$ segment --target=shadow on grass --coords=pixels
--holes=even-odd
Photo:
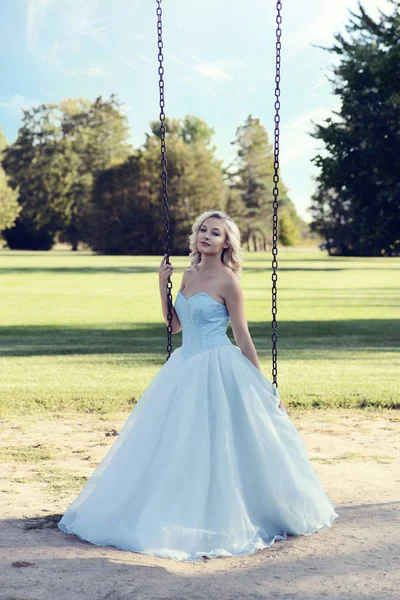
[[[166,325],[158,324],[129,324],[97,328],[48,326],[12,326],[0,328],[0,356],[43,356],[89,354],[153,354],[166,355],[167,333]],[[356,351],[367,352],[397,352],[400,342],[400,320],[355,319],[353,320],[321,321],[286,321],[278,324],[278,347],[286,352],[281,359],[290,358],[290,351],[299,350],[308,350],[303,359],[321,359],[321,352],[332,353],[332,359],[342,360],[340,352]],[[249,322],[249,329],[260,359],[270,355],[271,343],[271,322]],[[173,350],[182,344],[182,332],[172,336]],[[230,324],[227,333],[232,342],[237,346]],[[300,360],[301,356],[295,355]],[[315,355],[311,351],[317,351]]]
[[[141,274],[158,273],[159,266],[130,265],[112,266],[106,266],[95,264],[92,266],[67,266],[59,267],[42,265],[29,267],[27,266],[12,266],[0,268],[0,275],[23,274],[84,274]],[[294,267],[286,267],[281,264],[278,268],[278,277],[280,272],[328,272],[349,271],[354,270],[359,271],[361,267],[358,265],[349,265],[334,266],[334,263],[315,259],[307,260],[302,259],[302,266]],[[246,275],[263,273],[270,278],[272,271],[271,267],[268,263],[264,266],[253,266],[253,263],[263,261],[251,259],[243,269]],[[392,265],[373,263],[361,266],[363,271],[390,270],[400,270],[400,260],[398,265]],[[183,273],[187,265],[180,267],[175,262],[175,257],[171,257],[171,261],[174,266],[175,273]],[[311,264],[307,267],[307,263],[317,262],[320,266]],[[293,261],[287,259],[287,263]]]

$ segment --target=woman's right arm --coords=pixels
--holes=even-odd
[[[172,275],[173,271],[172,265],[166,263],[166,259],[167,255],[165,254],[162,259],[160,266],[159,273],[159,283],[160,295],[161,299],[164,322],[168,325],[168,308],[167,287],[168,277]],[[178,316],[174,307],[172,305],[172,319],[171,324],[172,330],[172,334],[178,333],[181,329],[181,324]]]

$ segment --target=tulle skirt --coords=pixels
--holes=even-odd
[[[67,509],[57,526],[62,530],[97,545],[106,546],[184,561],[193,561],[207,557],[247,555],[293,535],[306,535],[329,528],[338,515],[328,498],[309,459],[306,446],[284,408],[278,408],[279,395],[272,383],[245,357],[237,346],[231,344],[204,351],[184,360],[180,346],[175,350],[150,383],[123,425],[118,436],[81,491]]]

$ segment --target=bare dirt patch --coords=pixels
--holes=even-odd
[[[350,410],[288,411],[306,443],[312,463],[339,515],[332,528],[307,536],[292,537],[247,557],[219,558],[202,562],[190,563],[157,558],[107,547],[99,547],[62,532],[55,525],[113,442],[128,414],[107,415],[60,414],[11,417],[2,419],[0,442],[0,467],[2,476],[0,484],[0,536],[1,600],[65,600],[82,598],[86,600],[157,599],[191,600],[217,597],[223,600],[282,598],[299,600],[336,599],[400,600],[399,556],[400,549],[400,415],[393,411],[369,412]]]

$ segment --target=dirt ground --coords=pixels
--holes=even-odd
[[[2,475],[0,485],[0,599],[15,600],[134,600],[156,599],[195,600],[210,598],[226,600],[279,598],[301,600],[335,599],[370,600],[400,599],[400,414],[390,411],[369,413],[351,410],[295,411],[288,409],[289,414],[306,443],[312,463],[339,515],[332,527],[309,536],[292,536],[246,557],[225,557],[191,563],[158,558],[108,547],[98,547],[63,532],[55,526],[59,519],[114,440],[127,414],[111,416],[48,414],[1,419],[0,464]]]

